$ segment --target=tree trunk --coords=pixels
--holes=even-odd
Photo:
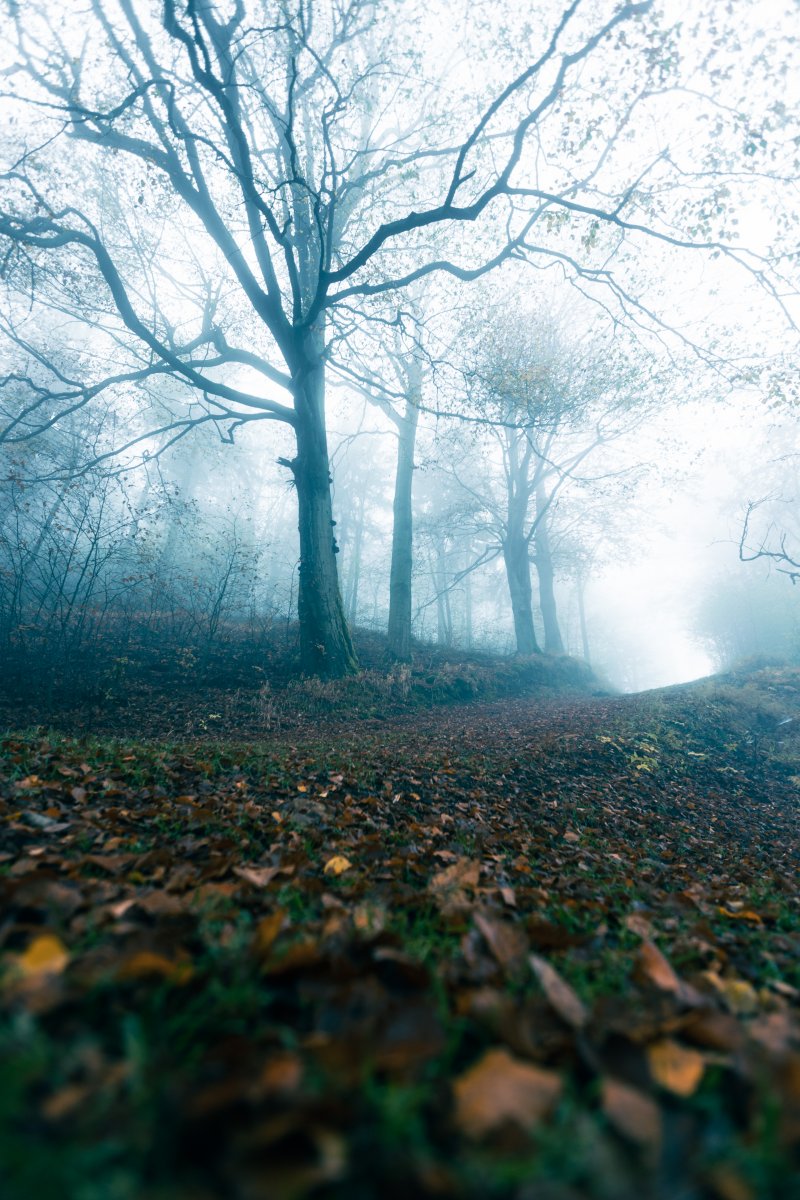
[[[564,647],[558,621],[554,587],[554,575],[546,513],[547,500],[540,487],[537,491],[537,523],[534,535],[535,545],[535,557],[539,586],[539,595],[544,631],[544,649],[546,653],[564,654]]]
[[[584,579],[582,574],[578,574],[576,582],[577,598],[583,657],[586,663],[590,664],[590,650],[584,598]]]
[[[319,327],[305,335],[299,366],[293,377],[296,418],[295,424],[297,455],[291,464],[298,495],[300,554],[298,601],[301,661],[304,672],[327,677],[340,677],[356,671],[358,666],[344,612],[339,585],[336,556],[339,550],[334,537],[331,492],[331,481],[324,413],[324,335]]]
[[[473,618],[472,587],[471,585],[472,575],[469,569],[464,579],[465,589],[465,641],[467,650],[471,650],[473,645]],[[469,557],[468,555],[467,570],[469,567]]]
[[[437,641],[439,645],[448,647],[452,645],[452,614],[448,587],[445,554],[441,541],[437,541],[436,550],[436,566],[434,575],[437,592]]]
[[[408,662],[411,658],[413,537],[412,495],[415,441],[419,414],[418,406],[421,377],[419,367],[416,363],[413,369],[411,392],[408,398],[404,415],[398,423],[398,448],[393,513],[393,527],[390,581],[390,597],[388,627],[388,655],[397,661]]]
[[[352,626],[356,623],[358,608],[362,545],[363,539],[365,508],[365,499],[363,491],[359,498],[357,515],[349,566],[346,604],[347,618]]]
[[[503,554],[513,614],[517,654],[527,656],[539,652],[533,621],[532,608],[532,590],[527,540],[521,536],[507,537],[503,545]]]

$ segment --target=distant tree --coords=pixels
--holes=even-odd
[[[595,332],[592,345],[572,343],[552,320],[517,313],[483,325],[468,376],[471,409],[482,414],[474,419],[486,429],[476,451],[461,465],[453,461],[449,469],[483,515],[484,536],[504,562],[518,654],[529,655],[540,650],[535,628],[531,566],[536,566],[545,652],[563,653],[564,646],[557,613],[550,525],[560,493],[586,473],[587,460],[606,442],[618,437],[634,421],[650,395],[628,366],[616,359],[611,342],[604,346]]]

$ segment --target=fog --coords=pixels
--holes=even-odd
[[[685,682],[760,656],[797,660],[797,479],[798,163],[796,4],[544,4],[284,3],[43,3],[9,6],[2,69],[0,500],[0,652],[12,687],[65,685],[111,692],[143,659],[180,678],[207,656],[242,658],[241,686],[269,686],[290,672],[335,677],[357,672],[362,654],[392,670],[435,647],[462,654],[567,655],[588,660],[603,685],[628,692]]]

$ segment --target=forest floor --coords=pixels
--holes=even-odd
[[[0,1192],[6,1200],[345,1200],[400,1197],[486,1200],[757,1200],[800,1196],[800,906],[797,883],[800,776],[800,671],[772,668],[631,697],[552,694],[434,708],[351,722],[331,717],[245,744],[232,737],[145,742],[132,709],[123,736],[101,740],[35,729],[0,739],[0,1061]]]

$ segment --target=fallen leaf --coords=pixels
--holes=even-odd
[[[749,1183],[737,1172],[731,1167],[725,1164],[721,1164],[712,1168],[707,1177],[707,1182],[717,1200],[757,1200],[755,1192]]]
[[[636,1088],[611,1077],[605,1077],[602,1082],[601,1101],[602,1110],[609,1121],[618,1132],[631,1141],[641,1146],[656,1150],[660,1146],[662,1135],[662,1116],[658,1105],[647,1095]]]
[[[751,1015],[759,1011],[760,1006],[758,995],[754,987],[748,981],[733,977],[723,977],[712,971],[707,971],[702,973],[702,978],[711,985],[722,999],[730,1012],[737,1016]]]
[[[682,985],[681,981],[669,962],[653,942],[645,939],[639,949],[637,966],[645,978],[661,990],[677,994],[681,989]]]
[[[431,879],[429,885],[432,891],[441,892],[456,889],[475,888],[479,881],[481,865],[478,861],[465,858],[459,858],[450,866],[437,873]]]
[[[554,1108],[562,1092],[562,1081],[556,1073],[542,1069],[516,1059],[504,1049],[489,1050],[481,1059],[454,1082],[455,1120],[459,1129],[470,1138],[479,1139],[509,1123],[529,1132]]]
[[[154,976],[158,976],[178,982],[187,982],[192,973],[191,966],[187,963],[179,963],[171,960],[159,953],[147,950],[142,950],[134,953],[124,960],[115,973],[116,978],[121,981],[133,981]]]
[[[276,876],[283,869],[279,866],[272,866],[259,868],[246,866],[242,867],[234,867],[233,870],[236,875],[255,886],[261,888],[266,887]]]
[[[91,1093],[91,1088],[86,1084],[67,1084],[46,1098],[41,1105],[41,1113],[45,1119],[54,1122],[64,1119],[84,1103]]]
[[[353,864],[345,856],[339,855],[335,855],[328,860],[324,867],[324,874],[340,875],[352,868]]]
[[[266,1062],[260,1074],[254,1090],[260,1096],[288,1095],[297,1091],[301,1083],[303,1072],[302,1060],[295,1054],[288,1051],[277,1055]]]
[[[70,960],[70,953],[59,938],[52,934],[43,934],[36,937],[30,944],[24,953],[17,958],[16,965],[23,975],[28,978],[63,973]]]
[[[253,946],[258,957],[265,957],[268,953],[283,928],[286,918],[286,911],[279,908],[260,920],[256,925]]]
[[[574,990],[547,961],[532,953],[529,957],[530,965],[540,983],[551,1006],[561,1019],[575,1030],[583,1029],[588,1019],[588,1012],[580,999]]]
[[[527,939],[520,928],[505,921],[499,920],[477,911],[474,916],[475,923],[500,967],[508,969],[521,962],[527,949]]]
[[[701,1082],[705,1069],[705,1060],[699,1051],[686,1047],[671,1039],[665,1038],[650,1044],[647,1048],[648,1065],[652,1077],[658,1084],[674,1094],[684,1097],[692,1096]]]
[[[643,914],[637,913],[630,913],[624,919],[623,925],[627,929],[643,939],[651,939],[653,932],[652,924]]]
[[[752,910],[745,910],[745,909],[734,911],[726,907],[718,906],[718,914],[729,919],[746,921],[756,924],[763,924],[762,918],[759,914]]]

